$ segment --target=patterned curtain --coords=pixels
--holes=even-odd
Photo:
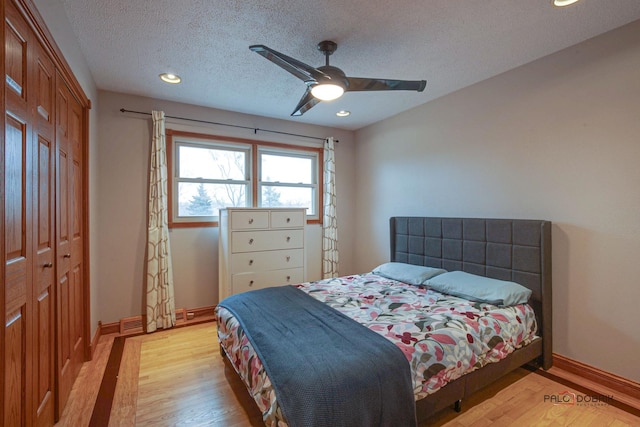
[[[152,111],[153,130],[150,169],[148,227],[147,266],[146,291],[146,333],[154,332],[158,328],[170,328],[176,324],[173,280],[170,245],[168,230],[168,211],[166,146],[164,118],[164,111]]]
[[[338,234],[336,212],[337,203],[335,185],[335,143],[334,138],[328,138],[325,143],[324,154],[324,194],[322,255],[323,261],[323,278],[330,278],[338,276],[338,263],[339,259],[338,246]]]

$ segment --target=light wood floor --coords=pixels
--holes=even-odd
[[[126,338],[109,420],[99,420],[94,426],[227,426],[232,427],[263,426],[261,416],[235,372],[225,364],[218,351],[215,322]],[[556,405],[545,400],[545,395],[557,395],[566,391],[584,394],[579,391],[524,369],[519,369],[463,402],[463,411],[459,414],[451,410],[442,411],[438,416],[420,426],[581,426],[640,426],[640,418],[608,404]],[[102,336],[96,350],[94,360],[84,364],[58,426],[89,426],[98,391],[115,336]]]

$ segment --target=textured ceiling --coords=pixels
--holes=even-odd
[[[409,0],[392,2],[387,0],[265,0],[259,1],[217,0],[58,0],[63,6],[99,89],[121,92],[270,117],[354,130],[580,42],[640,18],[640,0],[585,0],[565,8],[552,7],[551,0]],[[326,39],[338,42],[338,49],[331,57],[331,64],[340,68],[349,76],[418,80],[428,80],[424,93],[404,92],[348,93],[336,101],[319,104],[300,117],[289,117],[305,89],[304,83],[249,49],[250,44],[263,44],[313,66],[323,65],[324,57],[316,48],[317,43]],[[163,84],[157,76],[163,72],[176,73],[184,79],[181,85]],[[351,117],[337,118],[334,113],[342,109],[352,111]]]

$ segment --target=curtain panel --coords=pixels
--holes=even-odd
[[[338,233],[336,211],[337,201],[336,197],[335,172],[335,143],[334,138],[328,138],[325,143],[324,148],[324,167],[323,228],[322,251],[322,262],[323,278],[330,278],[339,276],[338,267],[339,256],[338,249]]]
[[[150,333],[159,328],[168,329],[176,324],[174,292],[170,245],[168,227],[168,205],[167,180],[168,176],[166,154],[166,143],[164,117],[164,111],[152,111],[153,129],[150,168],[148,222],[147,270],[146,283],[146,332]]]

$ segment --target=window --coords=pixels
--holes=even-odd
[[[216,215],[219,208],[230,206],[236,207],[248,205],[250,193],[250,177],[249,173],[250,147],[239,147],[235,148],[226,146],[182,141],[175,141],[175,184],[176,196],[172,202],[178,218],[187,221],[195,221],[209,220]]]
[[[317,173],[318,154],[298,153],[285,150],[273,150],[261,147],[258,151],[259,183],[259,195],[258,206],[267,207],[307,207],[307,216],[317,216],[317,206],[314,202],[317,198],[318,186]]]
[[[170,204],[169,215],[170,226],[177,227],[216,225],[218,218],[218,209],[226,207],[307,207],[307,222],[320,222],[322,162],[322,149],[215,136],[204,135],[167,130]]]

